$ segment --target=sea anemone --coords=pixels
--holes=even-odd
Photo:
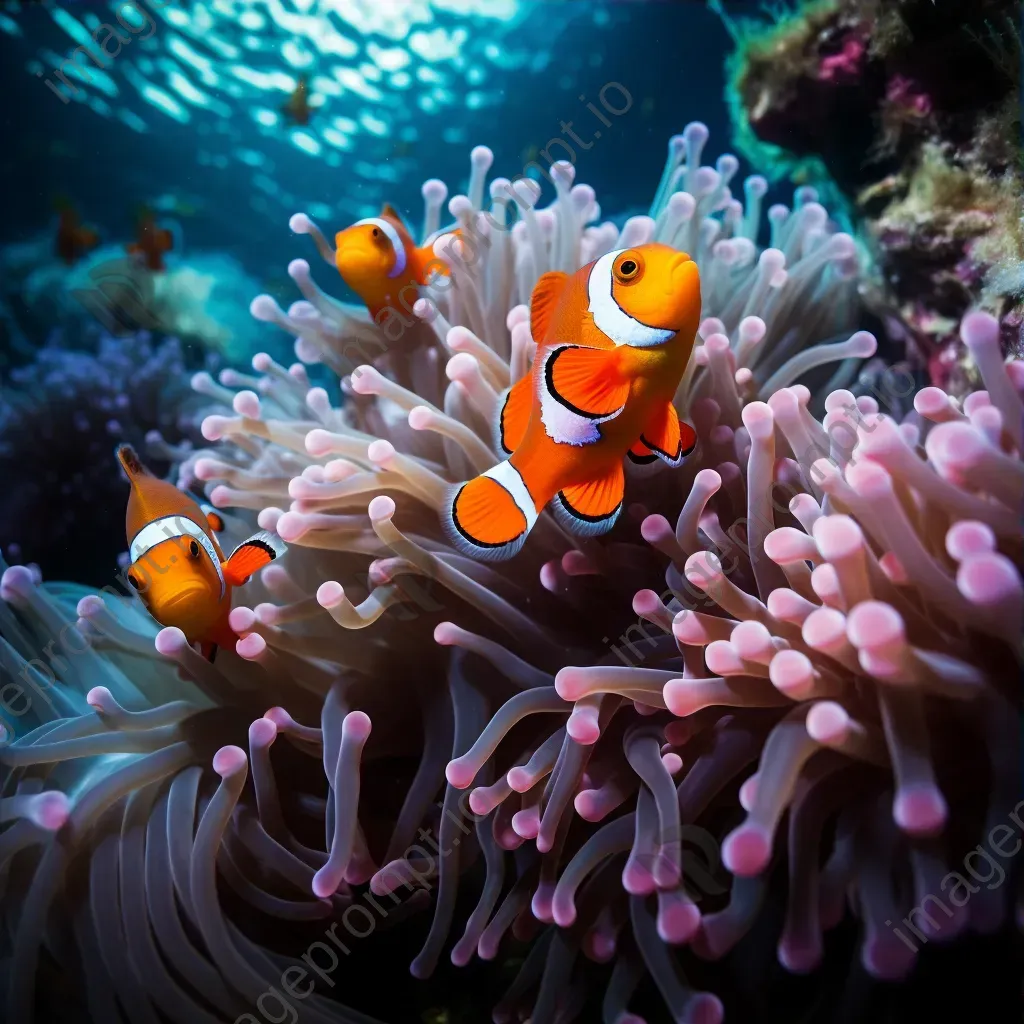
[[[810,972],[822,959],[822,934],[852,912],[862,923],[861,961],[878,978],[903,977],[922,943],[1000,926],[1010,899],[1008,887],[982,889],[954,870],[981,837],[1016,823],[1013,688],[1023,596],[1019,573],[1023,364],[1002,362],[995,319],[972,313],[961,327],[987,388],[960,404],[931,388],[902,416],[914,383],[895,373],[878,379],[873,396],[843,389],[876,342],[855,331],[856,254],[808,189],[768,212],[773,247],[757,251],[763,178],[747,179],[744,204],[731,197],[735,157],[700,166],[707,130],[696,123],[675,139],[650,216],[594,227],[596,198],[565,163],[553,165],[554,205],[536,210],[539,189],[520,180],[511,192],[520,220],[507,231],[506,180],[491,183],[491,218],[482,215],[489,151],[475,150],[469,193],[448,206],[478,253],[440,234],[434,248],[453,279],[429,286],[396,350],[373,324],[323,294],[303,261],[288,268],[306,298],[286,312],[259,298],[253,313],[294,333],[299,356],[342,369],[361,345],[381,359],[347,369],[340,408],[299,364],[287,369],[260,355],[240,390],[197,381],[206,394],[231,401],[234,414],[207,416],[202,431],[216,446],[189,456],[180,472],[208,483],[212,502],[257,517],[290,545],[230,616],[240,642],[209,665],[173,628],[155,632],[134,603],[113,593],[73,600],[18,566],[3,574],[4,667],[20,682],[27,733],[9,716],[0,862],[26,895],[2,906],[14,942],[6,1008],[9,1020],[46,1019],[50,992],[36,985],[39,964],[82,969],[94,1018],[107,1020],[117,1000],[138,1020],[264,1021],[284,990],[316,1022],[367,1020],[303,986],[313,972],[333,988],[333,970],[380,924],[433,905],[431,927],[410,969],[420,979],[434,972],[455,925],[459,889],[474,885],[477,901],[449,955],[456,965],[496,958],[509,937],[532,942],[515,980],[494,1010],[494,1021],[641,1023],[637,990],[654,985],[673,1020],[709,1024],[723,1019],[721,999],[690,986],[683,973],[732,949],[757,919],[773,858],[788,865],[787,913],[777,955],[790,972]],[[445,543],[438,516],[450,485],[496,463],[490,426],[502,390],[526,371],[535,345],[525,304],[538,275],[655,238],[687,249],[701,265],[705,304],[700,343],[676,399],[700,442],[681,470],[643,468],[627,480],[629,513],[604,542],[570,537],[545,514],[517,559],[497,567],[468,560]],[[437,232],[442,189],[428,182],[426,237]],[[330,245],[307,217],[292,219],[330,262]],[[963,881],[967,896],[938,920],[934,903]],[[280,948],[297,933],[314,939],[300,961]],[[160,704],[171,666],[182,676],[178,699]],[[74,929],[74,946],[46,925],[60,914]],[[32,684],[65,702],[52,710],[29,692]],[[70,653],[39,655],[57,634]],[[605,965],[599,991],[585,962]]]

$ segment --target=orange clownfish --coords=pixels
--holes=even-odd
[[[126,530],[131,564],[126,577],[158,624],[180,628],[190,643],[200,642],[203,655],[212,661],[218,646],[233,646],[238,637],[228,624],[233,586],[243,585],[251,576],[284,551],[279,539],[262,531],[240,544],[226,560],[215,534],[223,529],[223,522],[213,508],[199,504],[168,481],[161,480],[145,469],[131,445],[120,445],[116,454],[132,485],[126,513]]]
[[[379,217],[361,220],[336,235],[335,240],[337,268],[345,283],[357,293],[376,322],[380,313],[387,310],[410,309],[418,296],[418,286],[427,283],[430,270],[447,274],[447,268],[434,254],[432,245],[417,247],[397,212],[388,203]]]
[[[556,271],[541,276],[531,299],[531,331],[539,347],[531,371],[506,393],[496,424],[497,444],[509,457],[479,477],[456,487],[443,525],[458,550],[484,560],[503,560],[517,553],[548,502],[557,519],[574,534],[592,536],[611,530],[623,506],[625,456],[642,463],[659,459],[678,467],[696,445],[696,432],[678,418],[672,401],[691,353],[702,307],[698,269],[688,255],[661,244],[647,244],[606,254],[570,276]]]
[[[149,270],[156,272],[165,270],[163,255],[173,249],[173,236],[170,230],[159,228],[152,212],[145,209],[139,217],[136,242],[126,245],[128,253],[139,258]]]
[[[69,266],[73,265],[84,255],[96,247],[100,238],[94,229],[83,226],[76,211],[69,206],[61,208],[55,243],[55,252],[62,262]]]
[[[294,90],[290,95],[286,103],[282,105],[281,110],[285,117],[293,123],[302,126],[308,125],[314,108],[310,101],[307,76],[300,75]]]

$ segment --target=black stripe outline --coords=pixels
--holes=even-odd
[[[451,516],[453,525],[462,537],[473,546],[484,549],[500,549],[515,543],[526,531],[525,529],[508,541],[496,542],[485,542],[468,533],[460,524],[457,514],[457,504],[467,484],[464,484],[457,493],[451,505]],[[498,480],[493,481],[506,492],[513,501],[513,503],[526,522],[526,517],[515,503],[513,496]],[[524,480],[524,488],[529,492]]]
[[[673,462],[691,453],[696,446],[696,443],[688,449],[684,451],[681,445],[681,439],[677,447],[677,453],[674,455],[670,455],[662,449],[651,443],[642,433],[639,440],[654,452],[666,459]]]
[[[227,564],[230,569],[230,561],[241,551],[249,547],[255,547],[262,550],[269,555],[271,561],[275,560],[277,556],[276,550],[269,544],[257,538],[251,538],[243,543],[231,553],[227,560]],[[243,580],[241,585],[247,584],[252,577],[252,573]]]
[[[644,465],[649,464],[658,460],[659,456],[653,453],[646,455],[636,455],[631,449],[627,451],[627,456],[633,464]]]
[[[511,398],[512,388],[510,387],[504,403],[503,403],[499,418],[499,443],[504,453],[509,455],[513,454],[513,450],[508,447],[506,443],[505,415]]]
[[[547,359],[545,366],[545,387],[552,398],[571,412],[585,419],[595,421],[608,419],[614,413],[591,413],[578,408],[561,395],[555,388],[553,380],[553,370],[555,361],[562,353],[571,349],[580,349],[585,346],[573,345],[565,345],[555,349]]]
[[[564,510],[573,517],[582,522],[592,523],[597,524],[602,523],[618,515],[622,508],[623,503],[621,500],[611,512],[597,516],[593,516],[582,513],[573,507],[565,496],[563,491],[558,491],[557,496],[559,501]]]
[[[228,562],[241,551],[248,547],[256,547],[266,552],[272,560],[276,559],[277,553],[275,549],[269,544],[257,538],[251,538],[244,542],[235,549],[229,557]]]

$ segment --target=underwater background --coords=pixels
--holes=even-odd
[[[1008,0],[398,0],[0,1],[0,569],[0,740],[1,1019],[14,1021],[286,1021],[469,1024],[496,1022],[882,1022],[1008,1019],[1020,1013],[1024,908],[1018,863],[952,922],[925,929],[913,958],[888,930],[1020,802],[1020,436],[1011,423],[1024,383],[1024,164],[1020,142],[1021,8]],[[701,445],[680,487],[647,481],[607,548],[531,550],[503,576],[442,549],[433,508],[402,516],[435,483],[471,476],[473,441],[491,444],[483,410],[500,377],[436,373],[415,346],[453,356],[441,327],[374,365],[408,391],[344,382],[334,342],[375,331],[360,299],[290,218],[304,212],[328,237],[390,204],[420,240],[427,179],[445,181],[449,196],[484,194],[473,147],[487,147],[495,173],[539,182],[549,260],[574,231],[578,254],[656,238],[691,245],[706,285],[701,369],[686,381]],[[108,609],[95,594],[126,567],[125,481],[112,452],[127,441],[155,472],[225,508],[231,537],[275,529],[295,553],[247,591],[232,628],[258,641],[207,663],[122,593]],[[451,840],[452,764],[477,751],[475,789],[497,812],[461,871],[355,949],[309,1003],[255,1003],[256,975],[271,985],[359,892],[395,862],[419,825]],[[519,805],[501,781],[512,763],[534,765],[536,805],[564,810],[585,792],[635,808],[636,838],[614,834],[577,902],[590,932],[539,927],[528,900],[588,846],[581,813],[542,868],[502,815]],[[647,916],[619,886],[620,862],[652,821],[658,784],[671,785],[716,840],[718,868],[701,928],[663,896]],[[730,523],[754,518],[745,488],[757,472],[817,502],[775,507],[769,574],[750,561],[685,637],[669,597],[703,549],[729,551]],[[897,503],[869,473],[847,473],[862,501],[809,482],[796,437],[851,465],[832,428],[844,418],[829,393],[892,417],[937,480],[923,481],[886,431],[868,456],[896,480]],[[510,265],[481,274],[481,319],[446,307],[455,331],[500,323],[494,363],[461,337],[486,370],[517,365],[515,318],[542,260],[515,234]],[[903,617],[882,657],[871,645],[893,619],[854,629],[848,558],[814,531],[821,512],[855,524],[875,602]],[[816,744],[837,760],[808,772],[776,690],[801,709],[821,700],[847,717]],[[404,473],[395,523],[324,473],[332,455],[381,481]],[[902,789],[946,794],[949,832],[893,828],[889,808]],[[406,605],[390,574],[415,573],[407,537],[460,573]],[[777,859],[745,873],[725,853],[725,835],[766,819]],[[593,765],[572,761],[573,729],[610,698],[626,710],[601,735]],[[608,647],[636,619],[669,633],[623,669]],[[911,710],[863,700],[861,670],[918,687]],[[698,706],[666,697],[676,676],[704,681],[717,652],[726,683]],[[582,205],[593,226],[568,221],[550,167],[568,160]],[[308,892],[344,828],[352,826],[335,893]],[[424,442],[410,405],[419,400],[463,428]],[[960,436],[929,442],[931,425],[968,422],[999,451],[980,454]],[[448,933],[474,951],[491,919],[495,947],[461,970],[449,963]],[[39,654],[66,627],[96,646],[81,659]],[[734,620],[773,631],[769,653],[730,638]],[[751,406],[775,416],[779,458],[766,455]],[[753,769],[772,779],[777,806],[759,815]],[[571,716],[555,734],[530,724],[563,702]],[[20,717],[4,695],[23,683],[41,687]],[[785,647],[796,684],[769,677],[769,662]],[[336,440],[354,431],[379,445],[369,459]],[[118,973],[119,949],[146,946],[150,917],[160,954],[134,952]],[[842,640],[807,639],[811,613],[824,634],[840,615]],[[793,596],[791,619],[767,599],[773,586]],[[973,686],[977,718],[948,711]],[[202,896],[181,879],[192,856]],[[900,506],[908,532],[884,532]],[[787,873],[800,850],[805,888]],[[757,365],[762,337],[779,349]]]
[[[184,364],[194,370],[210,355],[243,367],[257,350],[287,361],[290,347],[251,318],[248,303],[260,291],[286,302],[293,286],[286,274],[290,214],[303,209],[332,233],[390,203],[417,226],[424,178],[439,177],[460,191],[467,182],[466,154],[475,144],[491,147],[498,167],[536,176],[540,154],[568,123],[590,148],[575,147],[578,172],[599,190],[605,212],[619,222],[646,210],[669,135],[699,116],[720,139],[727,133],[724,56],[729,38],[723,22],[701,2],[605,3],[510,0],[441,3],[363,2],[165,4],[142,9],[79,0],[68,4],[22,4],[0,8],[0,63],[11,102],[5,105],[0,181],[11,200],[3,228],[0,368],[5,375],[32,359],[55,329],[72,348],[96,348],[79,340],[83,330],[111,326],[95,309],[97,281],[120,274],[118,261],[134,238],[140,210],[148,207],[174,236],[155,319],[139,325],[165,327],[182,341]],[[102,584],[120,525],[104,511],[83,530],[81,507],[75,514],[84,545],[58,523],[33,524],[37,500],[0,512],[0,549],[17,542],[24,558],[61,577]],[[147,386],[139,429],[165,426],[181,402],[178,370],[148,365],[142,354],[102,372],[112,396],[128,371],[162,376]],[[53,252],[59,208],[66,205],[98,233],[98,246],[68,268]],[[102,69],[82,55],[67,65],[67,86],[56,76],[64,61],[118,10],[125,12]],[[627,92],[611,103],[627,110],[606,128],[589,109],[607,83],[618,81]],[[303,75],[308,79],[315,114],[301,126],[283,108]],[[81,469],[57,463],[44,478],[66,497]],[[98,492],[86,490],[85,505],[105,505]],[[96,469],[116,483],[114,464]],[[555,143],[548,160],[570,155]],[[339,279],[339,298],[354,299]]]

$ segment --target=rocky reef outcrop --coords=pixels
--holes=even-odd
[[[1000,317],[1006,351],[1020,353],[1024,303],[1024,188],[1020,142],[1020,3],[1007,0],[818,0],[792,8],[778,9],[770,22],[726,19],[737,45],[730,61],[729,97],[738,148],[773,178],[812,182],[834,202],[841,198],[876,269],[864,295],[895,341],[905,344],[907,355],[934,383],[960,393],[970,385],[968,361],[956,330],[961,316],[976,308]]]

